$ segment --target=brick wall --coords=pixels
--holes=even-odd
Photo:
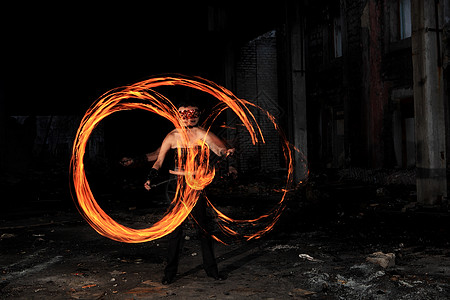
[[[236,67],[236,95],[253,103],[267,111],[276,117],[279,117],[281,113],[278,103],[277,46],[276,41],[276,31],[270,31],[249,42],[242,47],[238,56]],[[261,128],[266,142],[254,146],[251,142],[250,136],[244,127],[234,124],[235,132],[233,133],[234,143],[239,151],[239,163],[242,171],[272,171],[280,168],[280,147],[278,135],[269,119],[259,109],[251,109],[257,121]]]

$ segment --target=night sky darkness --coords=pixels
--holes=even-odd
[[[231,41],[235,49],[257,36],[275,28],[277,21],[276,4],[242,7],[232,2],[220,3],[227,13],[219,19],[207,19],[212,8],[202,3],[175,1],[159,3],[153,2],[145,4],[110,4],[101,6],[97,4],[85,5],[70,3],[55,5],[44,3],[14,3],[2,4],[0,8],[2,57],[0,71],[0,90],[2,109],[6,110],[6,116],[37,116],[68,115],[81,117],[95,100],[111,89],[143,80],[155,75],[173,73],[200,76],[224,86],[224,57],[229,49],[225,45]],[[165,135],[174,126],[165,120],[153,114],[138,111],[117,113],[104,120],[107,156],[115,160],[122,155],[142,154],[156,149]],[[165,89],[164,94],[175,103],[186,97],[198,97],[195,92],[180,92],[175,88]],[[215,99],[198,98],[201,105],[212,106]]]
[[[203,76],[216,81],[220,77],[224,40],[229,37],[238,42],[247,38],[259,31],[264,32],[274,19],[273,10],[263,6],[257,9],[249,8],[244,9],[230,5],[228,9],[233,20],[228,23],[225,34],[208,31],[208,6],[199,4],[182,2],[158,3],[144,5],[132,5],[108,4],[108,6],[68,4],[56,6],[42,3],[24,4],[7,4],[1,9],[2,21],[2,87],[9,115],[20,115],[35,114],[39,115],[83,113],[90,104],[103,93],[112,88],[142,80],[152,75],[167,73],[180,73]],[[259,26],[259,21],[267,25]]]
[[[111,88],[138,81],[155,74],[173,72],[198,71],[186,65],[185,61],[189,56],[190,63],[198,57],[191,57],[198,49],[190,44],[192,50],[185,52],[184,48],[188,46],[185,41],[191,35],[194,39],[203,33],[195,27],[206,27],[206,15],[201,13],[203,20],[196,17],[197,11],[172,10],[168,7],[159,6],[133,7],[85,7],[69,6],[61,7],[45,6],[34,4],[34,7],[16,7],[9,10],[12,14],[3,41],[3,62],[2,73],[5,98],[8,102],[7,109],[11,115],[20,114],[70,114],[84,111],[97,97]]]

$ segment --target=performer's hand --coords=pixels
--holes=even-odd
[[[120,162],[121,165],[127,167],[133,164],[134,162],[133,158],[125,157],[123,157]]]
[[[147,180],[144,185],[144,187],[148,192],[151,188],[151,181],[149,180]]]
[[[151,181],[159,177],[159,173],[157,169],[153,168],[152,168],[149,173],[147,177],[147,181],[145,182],[144,186],[146,190],[150,190],[151,188]]]
[[[232,156],[235,152],[235,148],[229,148],[231,149],[227,149],[226,154],[227,158],[229,156]]]

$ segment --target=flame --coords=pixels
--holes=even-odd
[[[214,166],[209,166],[209,157],[210,149],[204,139],[196,142],[198,147],[188,147],[188,136],[186,130],[180,123],[180,117],[176,108],[168,98],[152,89],[161,86],[183,86],[196,89],[212,95],[220,102],[208,117],[208,121],[215,120],[225,109],[231,109],[240,120],[249,133],[253,144],[265,142],[262,131],[249,107],[264,110],[249,102],[239,98],[225,88],[205,79],[198,77],[189,77],[182,75],[170,75],[172,76],[155,77],[133,84],[111,90],[99,97],[86,112],[80,124],[74,141],[70,166],[70,170],[73,180],[74,200],[80,213],[93,228],[100,234],[113,240],[130,243],[138,243],[158,239],[172,232],[188,217],[203,189],[213,180],[215,175]],[[141,109],[152,112],[171,121],[181,134],[182,138],[178,147],[188,149],[187,158],[184,168],[186,172],[185,178],[179,178],[176,192],[171,207],[160,220],[149,228],[141,229],[135,229],[127,227],[118,223],[105,213],[97,203],[87,181],[83,161],[87,142],[93,131],[103,119],[117,111]],[[271,115],[264,111],[283,141],[283,151],[288,171],[286,186],[282,191],[281,199],[270,212],[252,220],[235,220],[221,213],[208,199],[208,204],[218,216],[219,226],[226,235],[239,235],[238,230],[229,227],[234,224],[255,226],[257,222],[266,221],[262,229],[250,234],[242,234],[244,238],[248,240],[258,238],[272,229],[282,213],[286,194],[292,181],[293,166],[292,151],[284,135]],[[216,240],[221,241],[218,237],[213,236]],[[206,128],[207,134],[211,128]]]

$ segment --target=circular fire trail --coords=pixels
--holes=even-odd
[[[155,113],[169,120],[179,131],[184,138],[182,147],[187,148],[187,133],[185,128],[179,123],[180,117],[177,109],[170,100],[153,89],[160,86],[183,86],[199,90],[215,97],[220,101],[207,120],[215,120],[225,109],[231,109],[244,125],[249,134],[253,145],[265,142],[262,132],[250,108],[259,109],[266,115],[280,135],[283,146],[283,151],[288,171],[286,183],[286,188],[282,190],[281,198],[271,211],[253,220],[235,220],[223,214],[208,201],[209,206],[213,209],[218,218],[219,226],[226,235],[240,235],[238,231],[230,227],[234,224],[248,224],[252,226],[262,222],[266,225],[256,232],[249,234],[240,234],[247,240],[258,238],[272,229],[279,218],[284,208],[284,202],[288,187],[292,181],[293,161],[291,147],[272,116],[267,112],[247,101],[237,97],[227,89],[200,77],[189,77],[182,75],[171,75],[160,77],[153,77],[137,83],[111,90],[100,97],[86,112],[80,124],[74,141],[70,166],[70,172],[73,179],[74,200],[79,211],[89,224],[100,234],[113,240],[130,243],[138,243],[158,239],[170,233],[184,221],[194,207],[201,192],[214,178],[214,169],[207,164],[194,165],[196,155],[209,158],[209,147],[203,140],[198,142],[201,147],[189,148],[186,170],[195,169],[195,176],[185,176],[186,185],[179,181],[177,190],[170,209],[161,219],[149,228],[141,229],[134,229],[121,225],[108,216],[97,203],[87,180],[83,161],[86,145],[92,132],[104,118],[118,111],[140,109]],[[221,240],[214,236],[217,241]],[[209,128],[205,128],[208,133]]]

